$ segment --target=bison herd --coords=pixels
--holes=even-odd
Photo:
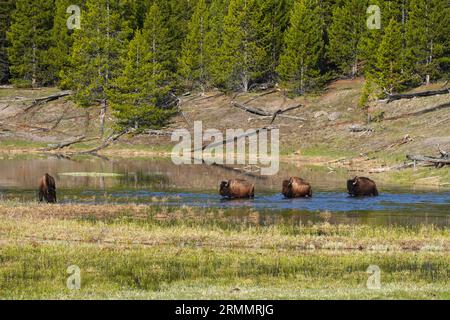
[[[223,197],[233,199],[254,198],[255,194],[255,189],[253,184],[245,180],[235,179],[221,182],[219,193]],[[296,177],[292,177],[288,180],[283,181],[282,188],[282,194],[287,198],[311,198],[313,194],[311,184],[300,178]],[[375,182],[369,178],[361,177],[356,177],[353,179],[347,181],[347,187],[349,195],[354,197],[375,196],[379,195]],[[54,178],[48,174],[46,174],[40,179],[39,190],[39,201],[43,203],[44,199],[47,203],[57,203],[56,190],[56,186]]]
[[[220,186],[220,195],[231,199],[246,198],[254,198],[254,185],[245,180],[233,179],[235,180],[223,181]],[[311,184],[298,177],[292,177],[288,180],[283,181],[282,188],[282,194],[287,198],[311,198],[313,194]],[[353,197],[375,196],[379,195],[375,182],[369,178],[361,177],[356,177],[353,179],[347,181],[347,187],[349,195]]]

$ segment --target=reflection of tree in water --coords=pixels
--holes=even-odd
[[[120,185],[124,185],[135,188],[149,187],[162,186],[167,186],[169,183],[169,177],[161,173],[150,173],[143,170],[139,170],[135,172],[129,172],[124,174],[118,178]]]

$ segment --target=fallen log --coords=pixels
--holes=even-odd
[[[446,88],[446,89],[431,91],[426,91],[414,93],[404,94],[392,94],[388,95],[387,102],[388,103],[392,102],[393,101],[404,99],[412,99],[418,97],[427,97],[437,95],[449,94],[450,93],[450,89]]]
[[[307,121],[307,119],[305,118],[293,116],[286,115],[282,114],[278,114],[277,117],[287,119],[302,121]],[[259,118],[250,118],[248,119],[249,123],[251,121],[267,119],[273,119],[273,116],[259,116]]]
[[[231,104],[235,107],[245,111],[249,113],[261,116],[267,116],[265,117],[272,116],[274,115],[260,109],[246,106],[243,104],[235,102],[234,102]]]
[[[171,136],[172,134],[172,132],[160,130],[145,130],[144,133],[149,135],[152,136]]]
[[[438,111],[450,107],[450,103],[445,103],[437,106],[421,110],[420,110],[416,112],[408,113],[396,116],[385,118],[384,117],[383,121],[389,121],[396,120],[404,118],[413,116],[417,116],[425,114],[432,112]]]
[[[231,104],[235,107],[252,114],[264,117],[268,117],[272,118],[270,124],[274,124],[273,123],[277,117],[294,117],[292,116],[287,116],[283,114],[297,109],[298,109],[302,107],[304,105],[298,105],[282,110],[278,110],[274,113],[270,113],[255,107],[250,107],[238,102],[234,102]],[[296,117],[296,120],[303,121],[307,121],[307,119]]]
[[[407,155],[407,159],[417,162],[426,162],[436,164],[436,166],[443,165],[450,165],[450,158],[440,158],[427,156],[419,155]]]
[[[374,131],[373,128],[360,126],[358,125],[353,125],[349,127],[349,131],[353,133],[369,132],[373,132]]]
[[[34,99],[33,103],[29,106],[24,109],[23,112],[26,112],[32,108],[43,103],[46,103],[57,100],[64,97],[71,95],[71,91],[62,91],[62,92],[48,96]]]
[[[130,130],[126,130],[115,134],[110,135],[107,139],[105,139],[104,141],[101,145],[91,149],[83,151],[72,153],[69,154],[72,155],[85,155],[89,154],[93,155],[97,155],[97,152],[108,147],[110,144],[116,141],[124,135],[129,133],[132,131]]]
[[[398,171],[400,170],[414,167],[414,162],[410,163],[408,163],[391,167],[380,168],[374,169],[369,170],[369,173],[381,173],[393,171],[398,170]]]
[[[80,136],[82,137],[78,137],[75,139],[70,141],[64,142],[57,144],[49,146],[48,148],[42,149],[42,151],[51,151],[65,148],[70,146],[84,141],[85,137],[86,136]]]

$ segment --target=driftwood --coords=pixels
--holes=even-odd
[[[418,162],[422,162],[434,164],[436,168],[441,168],[447,165],[450,165],[450,154],[440,148],[437,149],[439,149],[440,157],[436,157],[419,155],[407,155],[407,159],[414,161],[415,165]]]
[[[288,117],[292,119],[294,117],[292,116],[287,116],[283,114],[300,108],[304,105],[299,105],[295,106],[282,110],[278,110],[274,113],[270,113],[265,111],[258,108],[246,106],[246,105],[241,103],[235,102],[231,103],[235,107],[245,111],[252,114],[264,117],[270,117],[271,119],[270,125],[271,124],[273,124],[277,117]],[[307,119],[297,117],[294,119],[301,121],[307,121]]]
[[[387,102],[388,103],[392,102],[393,101],[404,99],[412,99],[418,97],[427,97],[437,95],[449,94],[450,93],[450,89],[446,88],[446,89],[431,91],[427,91],[414,93],[406,94],[400,94],[388,95]]]
[[[450,163],[450,157],[449,159],[433,157],[420,155],[407,155],[407,157],[409,160],[421,162],[428,162],[436,164],[442,164],[449,165]]]
[[[349,127],[349,131],[353,133],[369,132],[373,132],[374,131],[373,129],[369,127],[365,127],[357,125],[353,125]]]

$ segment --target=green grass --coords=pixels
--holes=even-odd
[[[334,158],[351,157],[356,155],[356,153],[354,152],[340,149],[340,150],[330,148],[329,146],[325,145],[315,145],[317,146],[305,148],[301,150],[300,151],[301,155],[305,156],[316,157],[325,157]]]
[[[365,225],[332,225],[326,222],[304,225],[293,223],[288,216],[282,216],[261,225],[261,214],[251,209],[244,213],[231,210],[124,205],[108,205],[88,206],[76,205],[52,206],[9,202],[0,205],[0,299],[107,299],[111,298],[130,299],[324,299],[449,299],[450,229],[430,226],[402,227],[373,227]],[[73,264],[81,268],[82,289],[73,291],[66,288],[67,268]],[[381,270],[381,290],[369,290],[366,285],[369,275],[365,272],[370,265],[377,265]]]
[[[439,169],[435,169],[434,167],[424,168],[411,169],[394,172],[390,175],[392,180],[397,184],[406,185],[419,184],[421,187],[429,185],[431,186],[436,185],[440,185],[447,188],[450,187],[450,167],[449,166]]]
[[[153,247],[129,249],[91,245],[11,245],[2,248],[0,280],[0,297],[5,298],[69,298],[73,295],[79,298],[127,298],[130,292],[138,298],[259,298],[305,298],[309,296],[332,298],[448,298],[448,268],[449,258],[447,254],[347,254],[299,253],[294,251],[280,252],[276,250],[256,250],[252,252],[237,250],[216,250],[200,248]],[[79,292],[72,292],[66,288],[67,268],[72,264],[81,268],[82,287]],[[368,277],[366,271],[369,265],[378,265],[382,271],[382,290],[375,292],[367,289],[366,285]],[[238,294],[231,292],[236,288],[240,288]]]
[[[44,143],[35,142],[27,140],[9,139],[3,139],[3,137],[0,141],[0,148],[13,148],[11,147],[18,148],[42,148],[48,146],[46,145],[48,144]]]

